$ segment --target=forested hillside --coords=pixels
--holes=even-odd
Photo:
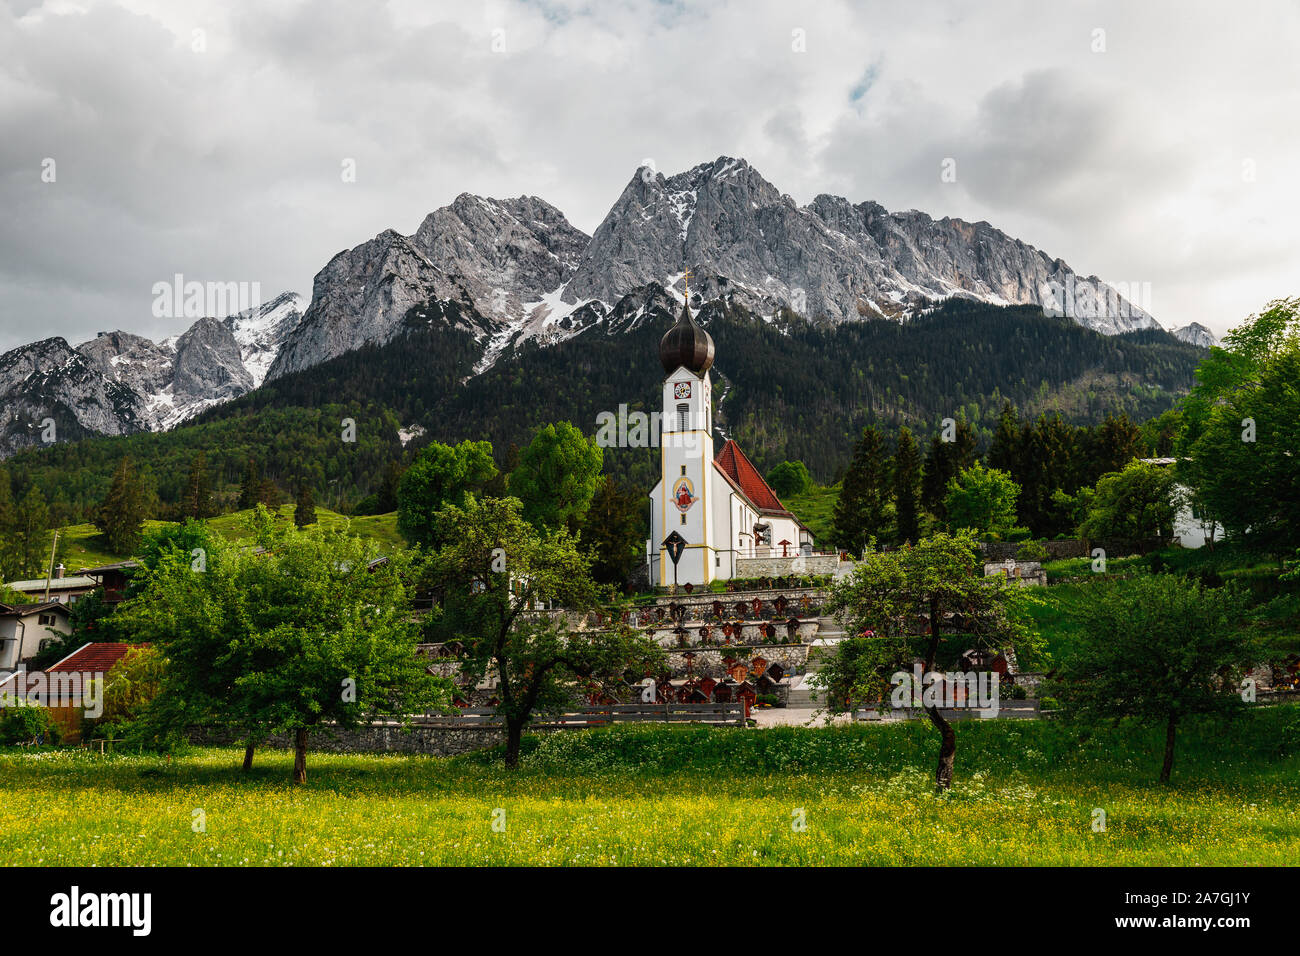
[[[163,515],[180,501],[192,459],[202,450],[220,503],[229,502],[250,461],[288,496],[301,481],[312,486],[319,504],[347,512],[378,489],[384,475],[427,440],[489,439],[503,465],[542,423],[570,420],[590,435],[601,411],[657,411],[662,372],[656,359],[658,341],[673,319],[665,309],[611,318],[558,345],[543,347],[531,342],[505,352],[487,372],[473,375],[474,341],[450,322],[411,321],[409,333],[386,346],[367,346],[305,371],[279,378],[170,432],[86,440],[18,454],[4,464],[18,498],[33,481],[50,503],[55,522],[84,521],[104,494],[117,463],[127,455],[155,489]],[[811,323],[791,315],[774,320],[712,303],[698,316],[716,341],[717,425],[741,443],[760,470],[786,459],[804,461],[818,480],[828,482],[843,468],[863,424],[910,424],[924,442],[945,417],[965,417],[985,445],[1008,398],[1026,417],[1057,408],[1069,422],[1093,422],[1120,410],[1139,421],[1157,415],[1187,390],[1204,351],[1156,331],[1106,337],[1031,307],[1002,308],[955,300],[912,322]],[[606,470],[647,489],[658,473],[653,449],[606,449]],[[424,431],[403,447],[397,430],[413,426]],[[355,441],[345,441],[345,418],[355,421]]]

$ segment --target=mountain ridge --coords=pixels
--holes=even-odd
[[[546,344],[564,340],[608,312],[626,293],[656,281],[682,300],[686,268],[691,268],[699,304],[725,297],[763,315],[787,309],[810,318],[837,321],[910,318],[950,297],[967,297],[997,305],[1052,305],[1052,288],[1069,289],[1075,321],[1106,335],[1161,326],[1150,316],[1092,275],[1086,276],[987,223],[932,217],[916,210],[890,213],[882,205],[822,194],[802,207],[760,175],[746,160],[723,156],[668,177],[645,166],[638,168],[591,237],[572,226],[557,208],[533,196],[501,200],[462,194],[449,205],[430,213],[411,237],[389,230],[333,257],[315,278],[311,305],[268,374],[269,379],[306,368],[365,343],[384,344],[400,333],[408,309],[422,303],[455,301],[473,307],[484,321],[471,331],[484,345],[479,374],[510,344],[534,338]]]
[[[74,348],[62,337],[51,337],[11,350],[0,357],[0,397],[8,413],[0,423],[0,459],[28,446],[45,443],[47,432],[34,426],[49,417],[56,421],[55,441],[92,434],[116,435],[169,429],[209,407],[237,397],[262,384],[272,356],[289,331],[301,318],[301,298],[287,291],[262,304],[222,318],[199,318],[183,333],[157,342],[123,330],[104,332]]]
[[[274,381],[369,345],[386,345],[420,327],[467,333],[477,356],[460,384],[482,374],[526,344],[555,345],[602,325],[611,335],[657,309],[681,306],[689,266],[693,306],[726,303],[772,321],[791,313],[819,322],[911,321],[953,298],[999,305],[1033,305],[1058,315],[1067,299],[1073,322],[1109,336],[1161,326],[1109,287],[986,223],[933,217],[919,211],[890,212],[878,203],[821,194],[802,207],[742,159],[723,156],[671,176],[640,166],[591,236],[572,225],[558,208],[534,195],[497,200],[464,193],[427,215],[409,237],[391,229],[333,256],[315,276],[309,302],[289,291],[232,317],[199,319],[185,333],[156,343],[126,331],[105,333],[73,349],[90,364],[55,374],[70,358],[52,340],[20,362],[22,347],[0,357],[12,373],[0,379],[0,397],[13,411],[0,425],[0,458],[32,443],[33,422],[54,413],[74,429],[109,435],[171,428],[206,410]],[[1195,345],[1214,344],[1208,330],[1193,324],[1175,333]]]

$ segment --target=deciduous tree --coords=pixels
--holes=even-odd
[[[1105,475],[1097,482],[1095,493],[1087,498],[1087,513],[1078,531],[1088,539],[1120,538],[1135,539],[1157,538],[1166,539],[1172,536],[1174,520],[1181,500],[1171,469],[1157,464],[1133,460],[1121,471]]]
[[[582,690],[594,683],[615,690],[627,669],[643,672],[660,665],[663,653],[650,637],[619,622],[592,629],[572,628],[566,616],[536,612],[543,600],[555,600],[569,612],[582,612],[595,606],[602,593],[592,580],[588,563],[566,528],[539,529],[525,519],[518,499],[468,498],[464,507],[448,506],[440,515],[442,547],[429,558],[426,581],[437,596],[438,606],[428,626],[432,639],[459,641],[465,649],[461,672],[471,686],[487,676],[497,679],[496,693],[507,730],[506,766],[517,767],[523,730],[537,710],[574,704]]]
[[[376,565],[377,545],[339,530],[283,528],[279,531],[270,551],[260,552],[236,546],[213,534],[208,538],[203,565],[195,565],[193,553],[176,547],[163,553],[155,567],[141,568],[142,591],[121,610],[136,636],[156,645],[168,657],[162,685],[149,716],[159,731],[174,734],[195,723],[232,730],[251,745],[281,731],[294,738],[294,783],[305,782],[309,733],[325,725],[347,729],[376,716],[401,718],[447,701],[446,689],[426,672],[415,653],[419,631],[411,616],[406,583],[408,561],[402,553]]]
[[[1084,627],[1078,630],[1062,661],[1051,689],[1072,720],[1101,721],[1123,716],[1163,726],[1165,735],[1160,781],[1167,782],[1173,770],[1177,729],[1188,717],[1199,714],[1229,718],[1243,708],[1240,680],[1244,669],[1256,663],[1257,645],[1244,623],[1245,597],[1233,587],[1208,588],[1178,575],[1166,574],[1096,585],[1094,595],[1083,606]]]
[[[599,485],[603,461],[603,450],[568,421],[541,427],[529,445],[521,453],[518,465],[509,475],[508,494],[523,503],[525,518],[540,528],[554,529],[563,526],[576,533]]]
[[[1189,458],[1178,463],[1178,476],[1190,486],[1198,511],[1221,522],[1228,535],[1280,560],[1300,546],[1300,390],[1300,298],[1272,303],[1270,308],[1224,338],[1225,348],[1215,348],[1198,371],[1198,382],[1187,402],[1188,433],[1183,448]]]
[[[1000,539],[1010,538],[1018,531],[1025,531],[1016,525],[1016,503],[1020,489],[1008,474],[997,469],[987,468],[977,462],[950,481],[944,505],[948,525],[951,530],[969,529],[980,535],[990,535]]]
[[[770,470],[766,478],[768,484],[777,495],[782,498],[804,494],[812,488],[813,482],[806,465],[801,461],[783,461]]]
[[[985,577],[975,541],[968,533],[938,534],[921,540],[917,545],[888,552],[869,551],[848,577],[835,586],[829,603],[836,617],[853,636],[839,644],[835,655],[819,675],[829,711],[850,713],[856,706],[887,699],[893,673],[910,670],[915,659],[922,659],[925,674],[931,674],[941,664],[951,665],[960,653],[971,648],[1010,648],[1031,652],[1040,645],[1019,605],[1020,590],[998,575]],[[952,786],[956,736],[952,725],[935,706],[925,706],[925,713],[941,737],[936,772],[936,786],[942,791]]]
[[[402,475],[398,487],[398,528],[411,546],[432,547],[437,545],[438,511],[448,506],[463,507],[470,496],[478,491],[497,474],[490,443],[465,441],[454,447],[435,441],[423,448],[410,468]]]

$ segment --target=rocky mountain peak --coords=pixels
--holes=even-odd
[[[590,237],[571,225],[557,208],[534,196],[500,200],[462,193],[450,204],[430,213],[410,238],[388,229],[369,242],[337,254],[314,279],[312,302],[299,326],[290,333],[266,376],[271,378],[306,368],[369,342],[384,343],[401,333],[412,309],[433,302],[458,302],[469,306],[484,322],[465,329],[486,340],[502,327],[527,321],[544,296],[559,289],[571,274]]]
[[[63,338],[49,338],[13,350],[0,357],[0,396],[10,414],[0,424],[0,457],[35,442],[32,424],[51,417],[74,428],[75,434],[64,433],[63,438],[78,437],[83,433],[124,434],[139,430],[168,428],[214,404],[235,398],[256,387],[282,341],[301,318],[301,297],[287,291],[262,304],[226,318],[200,318],[186,332],[158,343],[124,330],[106,331],[72,349]]]
[[[0,419],[0,459],[23,448],[37,445],[46,440],[46,424],[51,420],[56,424],[55,440],[66,440],[88,434],[125,434],[142,428],[135,406],[135,394],[127,387],[104,376],[95,362],[75,350],[61,337],[53,337],[14,349],[0,357],[0,406],[5,410]]]
[[[242,363],[251,376],[254,388],[260,385],[284,342],[301,321],[306,304],[299,294],[284,291],[266,303],[225,318],[225,323],[239,345]]]
[[[1173,330],[1171,334],[1181,341],[1208,349],[1219,344],[1219,340],[1210,329],[1199,323],[1193,322],[1185,326]]]
[[[688,266],[698,278],[695,287],[707,297],[724,294],[761,313],[785,307],[810,318],[843,321],[876,318],[905,319],[950,296],[965,296],[999,304],[1045,304],[1055,286],[1074,288],[1070,267],[984,223],[934,217],[917,210],[891,213],[874,200],[854,204],[842,197],[823,193],[801,208],[744,160],[724,156],[668,177],[648,167],[639,168],[592,237],[563,293],[564,302],[573,304],[594,299],[612,303],[630,289],[655,281],[680,290],[680,276]],[[1075,316],[1079,322],[1107,334],[1156,325],[1149,315],[1118,299],[1119,309],[1089,308]],[[1104,299],[1107,287],[1089,277]]]

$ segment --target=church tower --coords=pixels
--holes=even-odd
[[[689,291],[679,319],[660,340],[659,355],[665,374],[660,421],[661,481],[652,522],[657,538],[651,545],[658,550],[657,580],[662,585],[691,583],[699,587],[720,576],[717,550],[729,547],[725,542],[715,541],[714,508],[727,506],[712,500],[714,461],[711,382],[709,372],[714,360],[714,344],[709,334],[696,323],[689,310]],[[686,542],[674,575],[674,565],[662,540],[676,531]]]

